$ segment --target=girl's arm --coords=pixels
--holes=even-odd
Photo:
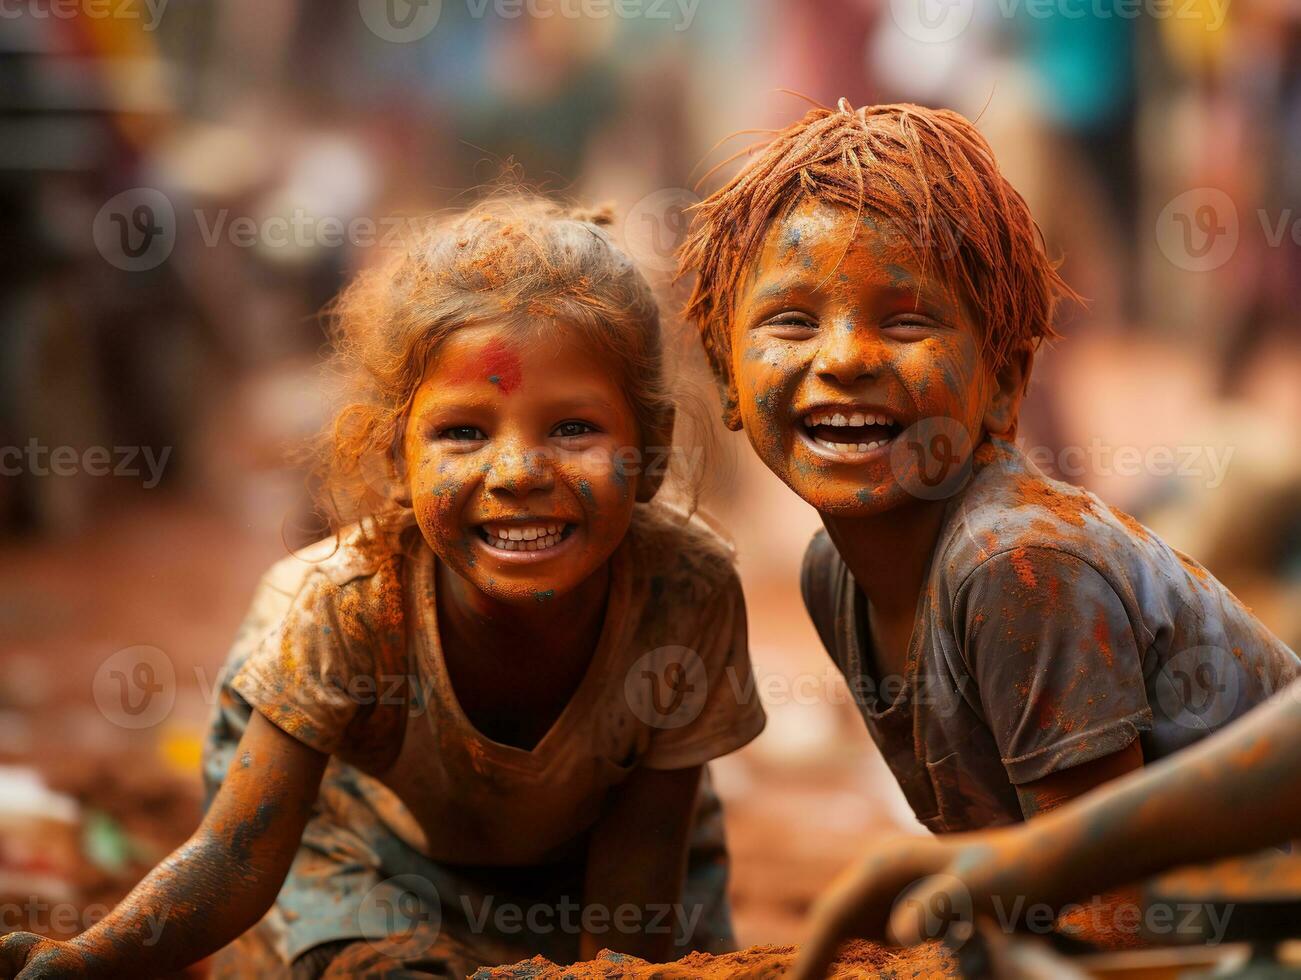
[[[181,969],[222,947],[257,922],[273,902],[288,871],[316,797],[327,756],[308,747],[254,712],[237,748],[226,777],[196,833],[145,877],[109,915],[73,940],[59,942],[20,932],[0,940],[0,977],[149,977]]]
[[[673,931],[681,921],[694,922],[693,910],[681,910],[681,893],[687,865],[687,845],[694,814],[702,766],[676,770],[638,769],[612,793],[612,801],[590,835],[583,903],[585,925],[580,949],[584,959],[592,959],[603,947],[638,956],[655,963],[666,960],[672,947]],[[587,930],[588,924],[605,923],[605,931]]]
[[[881,843],[820,902],[813,918],[812,935],[794,975],[797,980],[823,977],[841,941],[858,936],[916,942],[923,938],[928,910],[970,907],[977,915],[990,914],[996,899],[1007,909],[1023,897],[1022,908],[1044,902],[1057,909],[1069,901],[1135,881],[1176,866],[1242,854],[1296,837],[1301,831],[1301,704],[1301,682],[1296,682],[1273,699],[1215,736],[1021,825],[943,839],[895,840]]]

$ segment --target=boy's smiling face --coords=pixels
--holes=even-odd
[[[637,420],[614,372],[570,331],[527,340],[507,326],[486,325],[461,328],[442,343],[415,395],[404,440],[406,480],[421,533],[440,559],[482,592],[505,602],[537,602],[568,593],[600,568],[625,536],[633,514],[638,478],[628,454],[641,446]]]
[[[896,230],[873,215],[806,197],[770,227],[751,273],[737,297],[732,332],[731,368],[742,424],[761,459],[798,494],[825,515],[867,517],[919,499],[938,499],[952,492],[931,492],[969,473],[971,451],[985,432],[1007,432],[1013,429],[1022,376],[1020,360],[995,378],[982,359],[980,337],[963,305],[931,274],[925,282],[909,247]]]

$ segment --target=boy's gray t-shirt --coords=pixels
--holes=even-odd
[[[1132,518],[1103,504],[1094,494],[1045,477],[1014,445],[994,439],[979,450],[972,478],[947,507],[910,643],[908,678],[875,678],[865,598],[824,530],[816,534],[805,554],[801,584],[804,601],[826,648],[844,676],[870,732],[920,821],[936,833],[964,831],[1022,820],[1015,786],[1124,750],[1138,737],[1147,763],[1162,758],[1226,725],[1301,675],[1301,661],[1200,565],[1173,549]]]

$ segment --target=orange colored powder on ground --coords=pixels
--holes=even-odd
[[[726,978],[761,980],[785,977],[792,967],[798,951],[798,946],[753,946],[737,952],[719,955],[693,953],[673,963],[652,964],[638,958],[603,950],[596,959],[566,967],[558,965],[540,956],[514,965],[479,969],[472,980],[609,980],[722,980]],[[858,980],[862,978],[884,978],[888,980],[926,980],[956,976],[956,963],[937,942],[906,949],[892,949],[861,941],[846,944],[829,975],[834,980]]]

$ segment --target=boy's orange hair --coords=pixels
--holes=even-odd
[[[991,369],[1000,370],[1015,353],[1034,350],[1043,339],[1053,337],[1052,315],[1058,297],[1078,299],[1045,254],[1042,235],[1022,197],[1000,173],[988,143],[968,120],[953,111],[904,104],[852,107],[842,98],[836,109],[818,107],[776,135],[749,166],[696,207],[692,227],[680,251],[680,274],[698,273],[685,313],[698,331],[717,377],[730,380],[731,327],[736,296],[769,228],[805,196],[847,206],[885,220],[911,247],[924,277],[936,272],[947,286],[955,288],[981,331],[983,352]]]

